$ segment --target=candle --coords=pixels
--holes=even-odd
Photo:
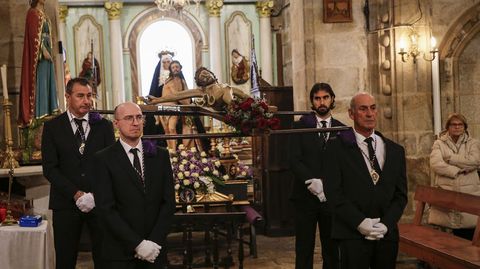
[[[7,67],[4,63],[4,65],[2,65],[0,69],[1,69],[1,76],[3,88],[3,94],[4,100],[8,100],[8,96],[7,81],[6,82],[7,78],[6,71],[7,71]]]
[[[440,86],[440,82],[439,57],[435,57],[432,61],[431,63],[432,75],[432,91],[433,107],[434,129],[434,133],[435,135],[439,135],[441,131],[442,128],[441,123],[441,105]]]

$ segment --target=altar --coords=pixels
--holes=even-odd
[[[0,226],[0,254],[1,268],[6,269],[29,269],[33,268],[44,269],[53,269],[55,266],[55,256],[52,224],[48,221],[44,220],[40,226],[36,227],[21,227],[17,225],[11,226]]]

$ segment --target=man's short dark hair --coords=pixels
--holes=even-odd
[[[310,100],[313,105],[313,99],[315,94],[320,91],[324,91],[328,93],[331,97],[332,101],[330,108],[331,109],[335,108],[335,95],[332,88],[331,87],[328,83],[322,83],[315,83],[312,87],[310,93]]]
[[[91,86],[89,82],[86,78],[80,77],[76,77],[78,78],[74,78],[68,81],[66,88],[66,93],[70,95],[71,93],[72,95],[73,88],[75,84],[79,84],[83,86]]]

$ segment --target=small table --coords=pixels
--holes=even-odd
[[[225,262],[222,267],[228,268],[233,265],[232,242],[238,242],[238,268],[243,268],[244,251],[243,246],[243,234],[242,227],[246,220],[246,213],[235,210],[236,208],[232,207],[233,201],[229,200],[226,201],[211,201],[188,203],[178,203],[177,208],[181,212],[176,212],[174,216],[173,223],[174,228],[181,230],[183,233],[183,264],[179,267],[183,268],[204,267],[220,268],[219,235],[224,235],[227,243],[226,250],[227,256],[221,259]],[[192,231],[204,231],[205,257],[205,261],[201,264],[193,264],[193,246]],[[194,207],[196,212],[187,213],[187,205]],[[170,264],[170,267],[175,268],[180,265]]]
[[[11,226],[0,226],[0,259],[1,263],[0,267],[3,269],[28,269],[32,268],[53,269],[55,266],[55,255],[53,237],[53,230],[48,221],[44,220],[39,227],[21,227],[17,225]]]

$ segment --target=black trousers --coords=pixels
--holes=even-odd
[[[375,240],[358,239],[354,240],[338,240],[340,259],[340,269],[395,269],[398,250],[398,241]]]
[[[319,227],[323,262],[323,269],[329,269],[336,268],[338,261],[338,249],[335,241],[331,239],[331,214],[327,204],[325,203],[315,203],[314,205],[298,202],[294,202],[295,212],[295,250],[296,254],[295,261],[295,269],[312,269],[313,267],[315,242],[317,226]]]
[[[75,269],[77,259],[79,243],[83,225],[86,224],[89,231],[92,244],[92,253],[94,264],[96,269],[102,268],[100,251],[101,247],[101,234],[98,219],[93,212],[83,213],[77,209],[64,209],[60,210],[53,210],[53,219],[54,241],[56,256],[56,269]]]

